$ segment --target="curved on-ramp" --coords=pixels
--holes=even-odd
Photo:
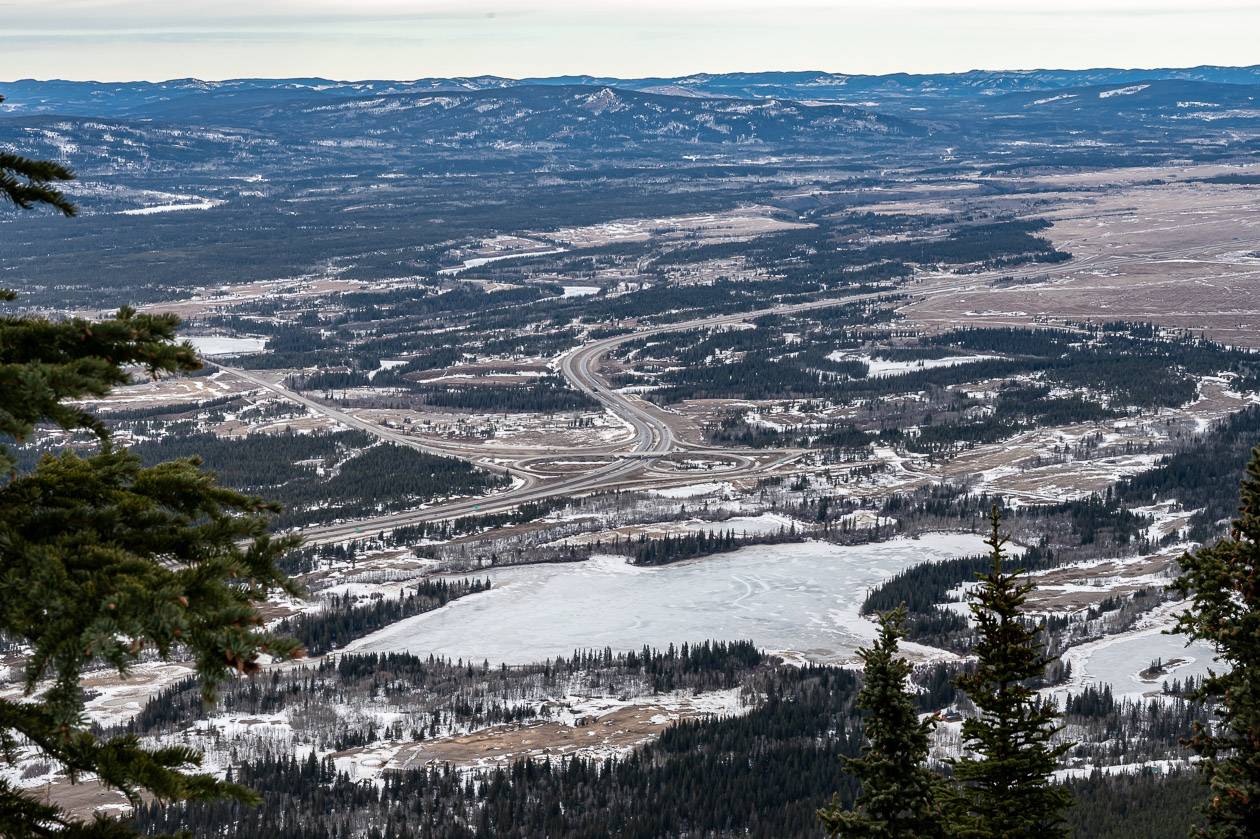
[[[574,388],[588,395],[628,425],[635,435],[628,452],[598,452],[615,457],[619,454],[631,455],[577,476],[543,482],[527,471],[482,459],[469,459],[475,465],[504,473],[520,481],[519,485],[491,496],[460,499],[421,508],[328,525],[303,528],[302,533],[308,544],[334,543],[413,524],[506,511],[525,503],[563,496],[583,494],[622,483],[650,465],[656,456],[676,451],[682,445],[656,408],[638,398],[611,390],[597,371],[605,357],[623,343],[659,334],[733,324],[768,315],[789,314],[887,297],[891,289],[785,305],[652,326],[585,344],[560,357],[560,371]],[[322,403],[249,371],[217,364],[220,369],[350,427],[370,433],[384,440],[434,454],[467,458],[467,452],[435,444],[359,418],[338,408]],[[744,476],[726,471],[724,479]]]

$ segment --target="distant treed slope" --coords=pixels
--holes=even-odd
[[[878,75],[835,73],[819,71],[772,71],[693,74],[689,76],[626,78],[587,75],[518,79],[490,76],[417,79],[412,81],[386,80],[336,81],[322,78],[203,80],[189,78],[164,81],[87,82],[25,79],[2,84],[16,101],[7,107],[13,114],[52,113],[63,115],[152,115],[155,111],[192,113],[203,107],[208,99],[233,99],[240,104],[280,103],[318,94],[330,99],[403,93],[460,92],[500,89],[528,85],[608,85],[628,90],[742,98],[782,98],[840,102],[856,94],[895,96],[975,97],[1000,92],[1026,91],[1127,83],[1155,79],[1173,79],[1223,84],[1260,84],[1260,67],[1201,66],[1184,68],[997,71],[979,70],[958,73],[922,74],[897,73]]]
[[[304,170],[372,161],[429,159],[446,154],[492,149],[499,160],[568,150],[619,156],[631,153],[675,157],[679,148],[703,145],[740,149],[761,145],[793,150],[897,149],[896,139],[932,137],[957,150],[959,143],[987,147],[1012,135],[1039,142],[1038,155],[1167,156],[1176,137],[1199,136],[1208,128],[1254,126],[1260,117],[1260,68],[1199,68],[1195,70],[1044,72],[868,77],[812,73],[761,73],[636,80],[579,78],[515,81],[496,78],[340,83],[311,80],[174,81],[161,83],[0,82],[8,101],[0,112],[0,146],[19,145],[51,159],[72,160],[79,170],[177,165],[182,173],[249,164],[264,169],[301,162]],[[1097,148],[1098,141],[1117,142],[1160,127],[1157,145],[1142,150]],[[1238,135],[1216,150],[1194,149],[1195,157],[1208,157],[1247,140]]]
[[[493,148],[499,156],[562,150],[662,153],[678,145],[833,147],[931,135],[985,143],[990,134],[1045,134],[1042,140],[1073,131],[1127,134],[1140,126],[1157,124],[1175,132],[1200,131],[1204,125],[1255,124],[1260,78],[1245,85],[1156,78],[1121,85],[1109,84],[1015,92],[981,97],[904,89],[891,99],[854,97],[853,104],[815,101],[806,89],[780,98],[738,98],[659,94],[609,85],[528,85],[479,90],[396,92],[398,86],[370,95],[333,95],[326,91],[282,88],[265,95],[228,90],[210,91],[191,102],[182,99],[158,100],[142,114],[101,101],[96,112],[82,113],[86,106],[70,106],[68,116],[49,109],[0,111],[0,145],[23,145],[51,158],[124,162],[138,154],[195,167],[239,161],[245,152],[256,163],[307,153],[319,158],[336,153],[357,158],[430,156],[447,151]],[[11,103],[21,101],[21,92],[0,84]],[[50,93],[31,91],[31,96],[48,98]]]
[[[729,99],[702,99],[641,93],[608,87],[569,87],[531,86],[486,92],[391,95],[286,109],[290,131],[334,136],[386,127],[405,135],[410,142],[455,147],[502,142],[553,144],[560,147],[596,146],[620,142],[680,141],[689,143],[830,142],[847,135],[868,134],[922,135],[927,131],[915,123],[843,105],[812,107],[789,101],[768,100],[753,102]],[[272,116],[268,108],[241,111],[239,120],[263,122]]]
[[[1201,66],[1192,68],[1119,69],[1099,68],[1080,70],[977,70],[955,73],[925,74],[896,73],[876,75],[833,73],[814,71],[778,72],[739,72],[719,74],[695,74],[688,77],[624,79],[581,76],[550,80],[527,80],[531,83],[563,83],[614,84],[620,87],[639,90],[664,90],[702,95],[753,98],[777,97],[821,101],[845,101],[858,94],[866,98],[969,98],[1016,91],[1047,90],[1095,85],[1128,84],[1144,80],[1161,79],[1233,84],[1260,84],[1260,66],[1240,67]]]
[[[895,136],[923,136],[929,132],[924,124],[845,105],[809,106],[787,100],[699,99],[589,86],[529,86],[487,91],[383,94],[369,97],[288,96],[261,101],[229,92],[200,99],[196,110],[186,112],[179,101],[166,103],[148,119],[129,115],[102,117],[0,116],[0,145],[18,142],[57,159],[64,157],[125,160],[143,152],[158,160],[201,166],[197,154],[226,163],[243,153],[258,162],[293,154],[375,156],[387,153],[411,156],[437,154],[447,150],[491,148],[508,157],[528,150],[601,149],[622,151],[651,144],[654,151],[669,145],[832,144]]]

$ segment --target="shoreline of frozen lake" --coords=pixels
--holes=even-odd
[[[1051,688],[1049,692],[1056,695],[1071,692],[1079,692],[1089,685],[1109,684],[1116,699],[1136,699],[1160,693],[1163,682],[1205,676],[1209,668],[1222,669],[1211,645],[1201,641],[1188,642],[1185,635],[1165,633],[1172,625],[1172,620],[1159,620],[1155,625],[1107,637],[1071,648],[1064,657],[1072,666],[1072,677],[1067,684]],[[1180,664],[1169,668],[1168,672],[1149,681],[1142,680],[1139,675],[1156,658],[1166,661],[1181,660]]]
[[[875,626],[857,612],[868,590],[889,576],[922,562],[985,552],[981,535],[968,533],[937,533],[857,546],[840,546],[820,541],[748,547],[732,552],[659,567],[638,567],[627,564],[623,556],[596,556],[586,562],[508,567],[475,572],[466,576],[490,577],[495,586],[488,592],[461,598],[437,610],[404,620],[350,643],[343,652],[406,652],[466,660],[518,664],[571,655],[577,649],[639,650],[644,644],[656,647],[710,639],[751,640],[764,649],[828,664],[853,660],[855,649],[875,638]]]

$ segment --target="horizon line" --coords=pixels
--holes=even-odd
[[[1030,74],[1050,72],[1074,73],[1096,71],[1136,72],[1183,71],[1203,69],[1243,70],[1260,68],[1258,64],[1208,64],[1123,67],[1101,65],[1084,67],[980,68],[956,71],[922,72],[896,71],[884,73],[857,73],[812,69],[793,70],[787,69],[736,70],[719,72],[703,71],[671,75],[618,76],[589,73],[566,73],[517,77],[490,73],[424,76],[409,78],[368,77],[354,78],[297,75],[293,76],[234,76],[215,78],[196,76],[171,77],[157,80],[135,78],[127,79],[77,78],[59,77],[43,78],[27,77],[0,81],[0,85],[28,82],[41,83],[63,82],[85,84],[167,84],[179,82],[200,82],[209,84],[248,81],[320,81],[344,84],[375,82],[413,83],[430,80],[460,80],[493,79],[517,82],[540,81],[571,78],[605,79],[621,81],[646,81],[651,80],[674,81],[698,77],[718,77],[740,75],[790,74],[807,74],[849,78],[882,78],[898,76],[916,77],[937,76],[960,76],[985,73],[998,74]]]

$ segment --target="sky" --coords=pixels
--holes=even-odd
[[[947,72],[982,69],[1190,66],[1200,64],[1244,65],[1260,63],[1260,0],[807,0],[756,3],[751,0],[501,0],[497,2],[430,0],[0,0],[0,79],[55,78],[105,80],[319,76],[338,79],[402,79],[489,74],[518,77],[582,74],[628,77],[684,75],[701,72],[808,69],[850,73]]]

